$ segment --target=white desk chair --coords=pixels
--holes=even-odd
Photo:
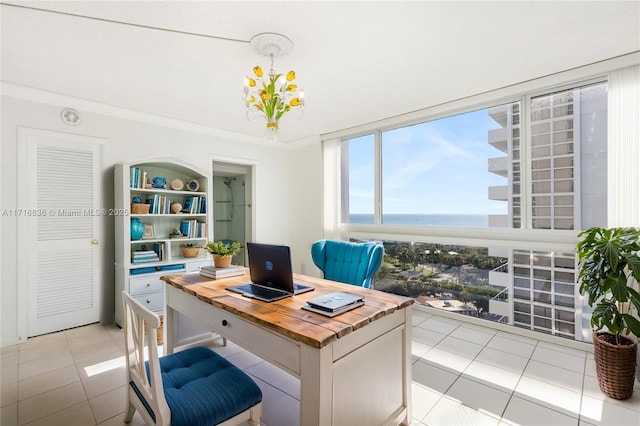
[[[149,310],[125,292],[123,292],[125,316],[124,326],[125,336],[127,386],[127,405],[124,422],[129,423],[137,410],[148,426],[189,426],[236,425],[245,421],[254,426],[259,426],[262,407],[262,394],[260,389],[249,376],[209,348],[198,346],[159,358],[156,335],[160,322],[159,316]]]

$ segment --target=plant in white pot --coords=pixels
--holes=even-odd
[[[606,395],[616,399],[628,399],[632,396],[635,377],[637,350],[637,339],[640,335],[640,321],[637,316],[640,311],[640,294],[637,289],[640,278],[640,228],[606,228],[594,227],[580,233],[577,248],[579,267],[580,292],[588,296],[588,304],[592,307],[591,324],[593,328],[594,354],[600,390]]]
[[[205,247],[209,253],[213,254],[214,265],[217,267],[229,267],[233,256],[238,254],[243,245],[236,241],[211,241],[207,243]]]

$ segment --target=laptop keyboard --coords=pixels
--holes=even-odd
[[[269,299],[275,297],[279,297],[286,293],[276,289],[272,289],[255,285],[249,284],[247,286],[246,292],[254,294],[256,296],[265,298]]]

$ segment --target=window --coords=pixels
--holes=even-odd
[[[342,223],[376,223],[392,225],[494,227],[571,230],[585,228],[606,223],[606,180],[601,177],[606,173],[607,83],[600,83],[527,98],[529,146],[525,168],[521,163],[521,101],[515,102],[348,139],[343,142],[342,197]],[[376,196],[380,191],[380,217],[376,218]],[[530,218],[530,223],[523,223],[523,207]],[[379,162],[376,155],[378,145],[380,152]],[[577,170],[587,170],[580,177]],[[528,170],[527,176],[522,176],[522,170]],[[379,182],[375,169],[379,168]]]
[[[342,140],[342,224],[358,223],[371,226],[371,234],[397,236],[385,243],[387,265],[376,278],[375,288],[416,297],[419,303],[568,338],[582,339],[581,325],[576,326],[576,320],[583,307],[576,282],[575,231],[593,226],[606,226],[607,192],[607,82],[599,82],[522,97],[511,102],[392,129],[378,129],[366,135]],[[473,266],[471,253],[498,263],[485,270]],[[361,239],[366,232],[366,226],[353,234]],[[474,246],[468,234],[481,243]],[[553,237],[548,232],[559,233],[562,237]],[[350,234],[348,225],[343,233]]]

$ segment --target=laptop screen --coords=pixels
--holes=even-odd
[[[249,265],[251,281],[254,283],[276,288],[290,293],[294,293],[290,248],[287,246],[247,242],[248,261]]]

